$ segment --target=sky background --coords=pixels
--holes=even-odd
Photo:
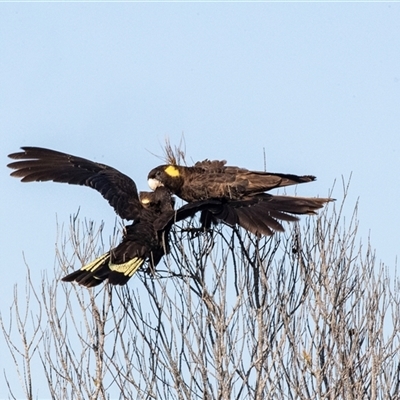
[[[55,183],[23,184],[9,176],[7,154],[18,151],[20,146],[41,146],[80,156],[113,166],[133,178],[141,190],[147,190],[147,172],[162,162],[152,154],[161,155],[165,138],[169,137],[173,145],[178,144],[184,134],[187,160],[226,159],[229,164],[263,171],[265,148],[267,170],[275,172],[317,175],[318,181],[286,191],[301,195],[326,197],[334,185],[333,196],[340,201],[343,195],[342,182],[352,176],[344,215],[350,219],[355,205],[359,200],[359,240],[367,245],[369,239],[378,256],[394,274],[400,239],[398,234],[400,189],[397,181],[400,168],[400,3],[371,3],[4,3],[0,4],[0,114],[1,154],[0,179],[2,191],[1,223],[2,285],[0,297],[0,311],[7,320],[16,282],[23,289],[26,273],[25,260],[40,282],[41,271],[54,269],[57,222],[68,227],[70,215],[80,210],[80,217],[105,222],[105,237],[112,233],[116,217],[112,209],[94,190]],[[0,334],[0,399],[7,395],[3,377],[4,369],[12,377],[12,361]],[[46,394],[45,382],[38,396]]]

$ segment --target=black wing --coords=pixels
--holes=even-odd
[[[10,154],[9,157],[16,160],[22,160],[9,163],[8,167],[16,170],[10,174],[14,177],[20,177],[22,182],[45,181],[52,181],[87,186],[97,190],[109,203],[120,217],[129,220],[133,220],[139,217],[142,206],[139,200],[136,184],[132,179],[115,169],[106,165],[98,163],[82,158],[49,149],[34,147],[22,147],[23,152]]]
[[[322,208],[324,204],[334,200],[329,198],[314,198],[287,196],[276,196],[263,193],[251,195],[242,200],[233,201],[229,201],[221,206],[220,208],[203,211],[202,222],[207,221],[207,213],[212,215],[212,217],[222,221],[231,226],[236,224],[257,235],[272,235],[274,231],[285,231],[280,221],[294,222],[300,219],[295,215],[316,214],[316,210]]]
[[[181,221],[187,218],[193,217],[196,213],[213,209],[214,207],[219,210],[222,204],[221,200],[217,199],[209,199],[207,200],[199,201],[186,204],[178,209],[173,211],[165,212],[156,219],[154,223],[154,229],[159,232],[164,232],[168,233],[171,228],[173,224]]]
[[[231,200],[211,199],[189,203],[169,215],[165,214],[156,221],[155,226],[157,230],[167,230],[171,228],[172,224],[193,216],[198,212],[201,212],[200,220],[204,228],[208,228],[211,224],[221,221],[230,226],[238,225],[252,233],[258,235],[272,235],[274,231],[285,231],[282,225],[279,221],[293,222],[299,220],[296,215],[309,214],[315,214],[317,209],[323,208],[324,204],[334,200],[329,198],[312,198],[285,196],[275,196],[264,193],[260,193],[238,200]]]

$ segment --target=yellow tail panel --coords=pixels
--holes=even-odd
[[[133,258],[133,259],[128,261],[128,262],[121,264],[114,264],[110,263],[109,266],[110,270],[113,271],[120,273],[126,276],[132,277],[143,264],[144,263],[144,259],[140,258]]]
[[[106,253],[104,254],[90,263],[82,267],[81,270],[84,271],[92,272],[97,270],[101,265],[103,265],[106,260],[110,258],[110,257],[109,253]]]

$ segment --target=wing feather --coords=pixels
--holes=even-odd
[[[198,212],[203,212],[200,221],[207,226],[215,219],[223,222],[230,226],[238,225],[255,234],[270,235],[275,231],[284,231],[282,224],[278,221],[294,222],[300,219],[295,215],[308,214],[315,214],[317,209],[321,208],[324,204],[334,200],[329,198],[311,198],[288,196],[276,196],[265,193],[259,193],[257,194],[248,196],[241,200],[232,200],[210,199],[186,204],[178,210],[168,215],[164,215],[156,221],[155,226],[157,230],[170,229],[173,223],[180,221],[186,218],[194,216]]]
[[[46,181],[51,181],[91,187],[100,193],[109,203],[120,217],[129,220],[133,220],[138,218],[142,207],[138,197],[137,187],[133,180],[119,171],[107,165],[98,163],[79,157],[48,149],[35,147],[22,147],[22,152],[10,154],[9,157],[15,160],[20,160],[8,164],[8,167],[16,170],[11,173],[11,176],[21,178],[21,182]]]

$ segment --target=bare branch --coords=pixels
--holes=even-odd
[[[102,228],[73,216],[69,231],[60,230],[55,271],[43,274],[41,291],[31,282],[29,273],[24,297],[16,290],[8,325],[0,315],[2,332],[13,359],[25,397],[30,399],[40,388],[42,397],[43,383],[34,379],[41,370],[51,398],[76,399],[135,398],[202,399],[398,399],[400,384],[400,287],[397,277],[391,279],[387,267],[377,262],[370,244],[362,248],[357,235],[357,206],[348,221],[342,217],[343,205],[330,204],[318,218],[309,218],[288,227],[286,233],[260,239],[241,231],[219,226],[208,232],[195,231],[188,228],[198,227],[196,219],[175,227],[170,233],[171,251],[152,276],[143,270],[124,287],[112,287],[107,284],[100,288],[88,290],[72,284],[60,283],[59,278],[70,270],[90,261],[108,249],[102,237]],[[11,398],[17,398],[17,384],[4,376]],[[344,184],[344,198],[349,189]]]

